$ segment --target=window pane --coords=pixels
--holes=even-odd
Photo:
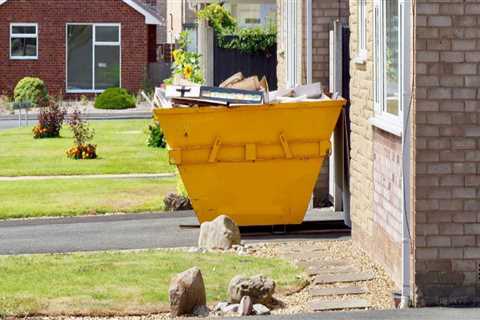
[[[386,66],[385,70],[386,74],[387,92],[386,112],[396,115],[399,115],[399,47],[398,43],[399,35],[399,27],[398,0],[385,1],[386,33]]]
[[[68,28],[68,66],[67,85],[69,90],[92,90],[93,69],[92,65],[93,61],[93,49],[92,26],[82,25],[70,25]]]
[[[12,34],[36,34],[36,26],[12,26]]]
[[[11,43],[11,53],[12,57],[36,57],[37,55],[37,39],[35,38],[12,38]]]
[[[96,26],[96,42],[119,42],[119,30],[118,26]]]
[[[120,50],[119,46],[105,46],[97,45],[95,48],[95,89],[100,90],[107,89],[113,87],[120,87]]]

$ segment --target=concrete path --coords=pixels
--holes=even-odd
[[[39,180],[63,180],[86,179],[155,179],[172,178],[177,175],[174,173],[161,173],[159,174],[116,174],[94,175],[73,175],[42,176],[30,176],[8,177],[0,177],[0,182],[24,181]]]
[[[463,320],[476,320],[480,319],[480,309],[470,308],[427,308],[423,309],[411,309],[397,310],[375,311],[336,312],[323,312],[315,314],[286,315],[282,316],[264,316],[248,317],[248,319],[255,320],[255,319],[262,320],[288,320],[361,320],[450,320],[454,319]]]
[[[199,232],[199,228],[181,228],[180,226],[191,226],[198,225],[198,220],[192,211],[177,213],[134,214],[124,215],[42,219],[20,220],[13,220],[0,222],[0,255],[47,253],[58,253],[88,251],[165,248],[196,246]],[[339,234],[309,235],[270,235],[262,237],[257,237],[241,235],[246,242],[259,241],[276,241],[318,239],[348,239],[344,232]]]

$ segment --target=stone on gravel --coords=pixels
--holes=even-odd
[[[253,310],[253,304],[251,298],[248,296],[243,296],[240,302],[238,314],[239,313],[240,316],[247,316],[252,314]]]
[[[227,307],[230,304],[227,302],[219,302],[214,308],[213,310],[214,312],[223,311],[223,309]]]
[[[234,245],[239,245],[241,236],[239,228],[232,219],[224,215],[221,215],[214,220],[210,222],[206,222],[201,225],[198,245],[200,248],[228,250]]]
[[[199,317],[208,317],[209,315],[209,310],[207,306],[206,305],[202,305],[200,306],[196,306],[193,311],[193,315]]]
[[[254,304],[253,306],[253,310],[255,315],[269,315],[271,313],[270,309],[265,306],[261,304]]]
[[[273,301],[273,295],[275,291],[275,283],[272,279],[259,275],[250,278],[249,277],[237,276],[232,279],[229,285],[228,291],[229,299],[229,303],[239,303],[243,296],[248,296],[251,298],[253,304],[258,304],[270,305]]]
[[[178,275],[172,279],[169,289],[169,295],[171,316],[176,317],[184,315],[189,315],[193,314],[195,309],[206,306],[206,293],[203,278],[200,270],[196,266]]]
[[[239,304],[229,304],[221,310],[222,312],[226,314],[231,313],[237,313],[239,309]]]

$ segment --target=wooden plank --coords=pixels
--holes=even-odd
[[[370,303],[364,299],[350,299],[346,300],[337,300],[333,301],[315,300],[311,302],[311,308],[315,311],[329,311],[333,310],[352,309],[365,309],[370,307]]]
[[[311,288],[309,292],[312,297],[328,296],[345,295],[349,295],[364,294],[368,292],[365,288],[359,287],[341,287],[329,288],[325,288],[313,287],[315,288]]]
[[[322,275],[316,276],[314,280],[314,284],[327,284],[336,283],[351,282],[366,281],[374,279],[374,274],[371,272],[360,272],[358,273],[344,273],[336,274]]]

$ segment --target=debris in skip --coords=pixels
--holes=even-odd
[[[169,85],[160,88],[156,88],[154,98],[151,102],[154,107],[168,108],[187,107],[212,107],[259,106],[269,104],[301,102],[304,101],[315,101],[330,100],[329,96],[323,93],[321,84],[317,83],[282,89],[270,92],[268,83],[265,77],[259,80],[259,76],[254,76],[245,78],[241,72],[233,75],[222,83],[217,87],[203,86],[197,85],[184,80],[173,85]]]

